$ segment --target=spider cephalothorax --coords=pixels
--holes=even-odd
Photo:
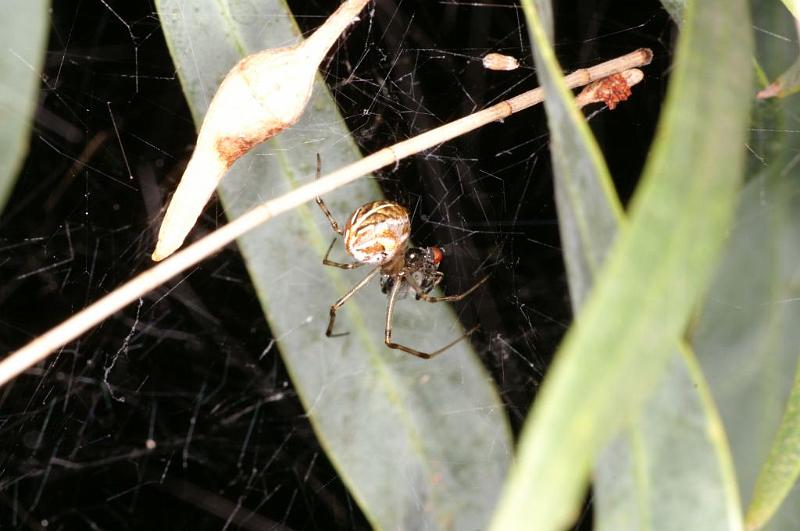
[[[430,293],[439,281],[443,274],[437,271],[444,254],[440,248],[434,247],[420,248],[414,247],[408,248],[402,256],[402,261],[396,260],[394,264],[387,264],[383,267],[380,281],[381,289],[384,294],[389,294],[394,284],[399,272],[405,270],[405,274],[411,275],[415,285],[419,287],[419,292],[408,283],[404,283],[404,288],[399,291],[397,295],[398,299],[406,297],[409,291],[414,291],[417,301],[424,295]]]
[[[397,203],[384,200],[367,203],[355,210],[342,230],[321,198],[317,196],[316,201],[328,219],[333,230],[344,237],[345,250],[357,261],[350,263],[333,262],[328,258],[336,239],[331,244],[323,260],[323,264],[344,269],[353,269],[369,263],[375,266],[371,272],[331,306],[329,323],[326,332],[326,336],[343,335],[333,333],[336,311],[360,289],[379,273],[381,290],[389,296],[386,319],[385,343],[389,348],[398,349],[424,359],[428,359],[442,352],[474,331],[476,327],[447,345],[431,353],[421,352],[392,341],[392,318],[395,301],[412,291],[417,299],[429,302],[459,301],[479,287],[488,277],[482,279],[467,291],[458,295],[437,297],[428,295],[441,281],[444,276],[438,269],[444,255],[442,249],[434,246],[425,248],[409,247],[410,219],[407,209]],[[320,171],[319,155],[317,161],[317,176]]]

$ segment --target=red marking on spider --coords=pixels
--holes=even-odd
[[[442,249],[438,247],[432,246],[430,250],[432,254],[432,260],[434,264],[440,264],[444,257],[444,253]]]

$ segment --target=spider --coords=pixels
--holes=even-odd
[[[342,230],[321,197],[317,196],[316,202],[329,221],[333,231],[344,238],[345,249],[357,261],[349,263],[340,263],[328,259],[337,238],[333,239],[323,260],[324,265],[346,269],[354,269],[370,263],[375,266],[371,272],[334,303],[330,308],[330,318],[326,332],[327,337],[343,336],[347,333],[333,334],[336,313],[354,294],[380,273],[381,291],[388,296],[384,340],[387,347],[400,350],[423,359],[430,359],[448,349],[477,330],[477,325],[458,338],[435,351],[426,353],[392,341],[392,320],[395,303],[398,298],[403,298],[413,291],[416,299],[432,303],[462,300],[473,292],[490,277],[485,277],[461,294],[446,296],[432,296],[428,294],[443,280],[444,274],[437,269],[444,256],[443,250],[435,246],[421,248],[409,246],[410,220],[407,209],[395,202],[382,200],[366,203],[353,212]],[[317,154],[317,179],[321,172],[321,159]]]

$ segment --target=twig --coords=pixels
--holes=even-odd
[[[541,103],[544,97],[542,88],[537,88],[379,151],[343,168],[260,205],[157,265],[141,273],[112,292],[8,356],[0,362],[0,386],[101,321],[171,278],[219,250],[242,235],[270,219],[372,172],[488,124],[506,118],[515,113]],[[566,84],[571,88],[579,87],[620,72],[649,64],[653,52],[644,48],[587,69],[580,69],[565,77]]]

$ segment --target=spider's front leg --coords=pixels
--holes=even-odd
[[[331,226],[332,230],[340,235],[343,235],[343,231],[324,202],[320,196],[316,196],[315,199],[316,202],[324,214],[327,218]],[[316,179],[320,179],[321,169],[321,158],[318,152],[316,158],[317,162],[316,171]]]
[[[347,335],[348,332],[334,334],[333,331],[337,310],[347,302],[352,296],[372,279],[380,270],[380,266],[374,269],[363,279],[354,286],[330,307],[329,316],[329,323],[326,332],[326,337],[337,337]]]

